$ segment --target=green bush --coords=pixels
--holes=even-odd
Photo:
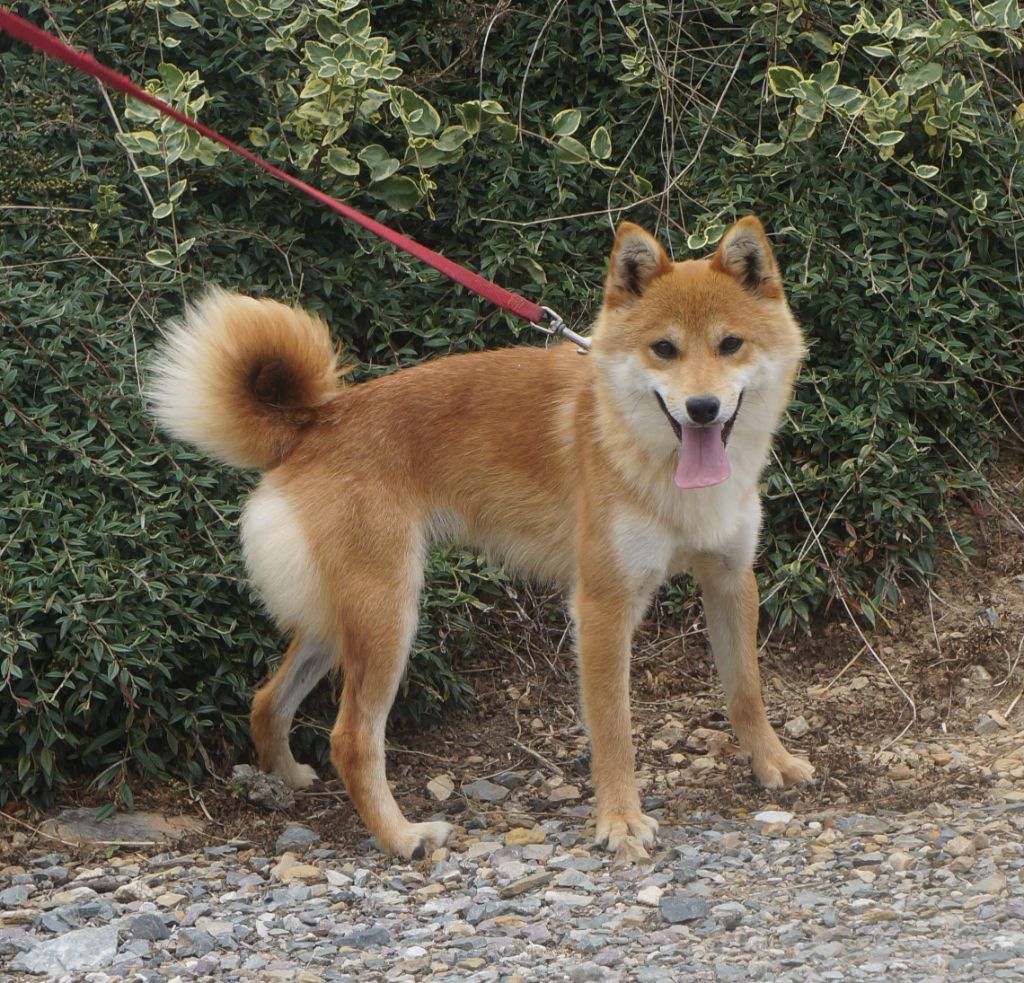
[[[1020,422],[1009,394],[1022,382],[1019,145],[1024,124],[1020,13],[1016,4],[695,3],[682,12],[656,3],[488,5],[337,0],[124,0],[94,8],[59,0],[15,3],[14,11],[52,29],[47,10],[73,42],[284,166],[501,283],[557,308],[578,328],[595,308],[614,222],[625,216],[657,229],[678,255],[709,250],[736,215],[756,211],[772,231],[795,311],[809,334],[811,354],[766,484],[768,512],[762,566],[767,614],[778,627],[805,624],[839,595],[868,620],[897,598],[902,577],[929,572],[951,494],[984,494],[984,464]],[[63,783],[96,782],[130,800],[132,782],[145,775],[195,776],[247,752],[247,694],[276,658],[280,645],[245,583],[234,527],[250,476],[225,472],[156,434],[139,401],[140,377],[161,323],[206,281],[302,303],[326,317],[366,377],[448,352],[536,340],[518,323],[235,158],[117,96],[109,109],[92,81],[0,37],[0,208],[0,390],[5,436],[0,452],[0,795],[44,801]],[[512,589],[499,573],[459,553],[433,565],[405,703],[416,717],[469,694],[449,659],[494,641]],[[667,612],[681,605],[679,585],[663,595]]]

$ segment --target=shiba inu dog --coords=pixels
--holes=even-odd
[[[356,386],[340,386],[337,354],[323,322],[282,304],[212,290],[170,328],[153,365],[149,394],[154,414],[169,432],[228,464],[266,472],[241,519],[242,544],[251,580],[280,627],[295,636],[281,668],[253,700],[252,731],[262,768],[276,772],[295,788],[314,782],[314,770],[295,761],[287,740],[296,709],[318,680],[337,665],[345,678],[330,754],[358,812],[384,849],[409,859],[421,857],[451,832],[446,822],[410,823],[398,808],[385,778],[384,729],[416,628],[426,550],[435,541],[453,541],[484,551],[519,574],[564,585],[575,625],[584,716],[591,737],[597,840],[614,850],[629,835],[651,844],[659,824],[641,811],[635,776],[629,700],[630,638],[659,584],[675,573],[690,570],[701,586],[713,655],[724,686],[731,722],[759,780],[772,788],[808,780],[813,767],[786,751],[771,727],[762,701],[757,658],[758,593],[752,568],[761,520],[758,480],[805,348],[788,306],[773,253],[760,221],[748,216],[730,228],[710,258],[673,263],[653,236],[630,222],[619,226],[587,358],[568,343],[445,357]]]

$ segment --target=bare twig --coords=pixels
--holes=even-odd
[[[558,775],[564,777],[565,772],[562,768],[538,752],[515,739],[509,739],[511,743],[525,753],[532,757],[540,763],[544,765]]]
[[[810,524],[815,541],[827,569],[837,595],[845,610],[850,622],[859,636],[865,648],[873,657],[893,685],[908,703],[911,713],[911,719],[897,735],[878,750],[883,751],[897,743],[909,730],[918,719],[915,701],[894,676],[886,663],[881,657],[867,638],[860,626],[833,571],[828,555],[796,489],[774,448],[771,455],[784,477],[805,520]]]

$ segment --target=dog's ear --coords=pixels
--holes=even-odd
[[[753,215],[740,219],[725,233],[711,261],[711,268],[735,277],[748,291],[770,299],[780,299],[783,295],[780,273],[769,242],[761,222]]]
[[[609,268],[605,286],[605,306],[612,308],[631,302],[643,294],[653,279],[671,271],[673,264],[658,241],[640,226],[630,222],[623,222],[618,227],[614,246],[609,259]]]

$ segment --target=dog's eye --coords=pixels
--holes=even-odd
[[[743,339],[735,336],[728,336],[720,342],[719,347],[720,354],[727,355],[733,354],[739,350],[743,344]]]
[[[665,359],[672,359],[678,354],[678,350],[673,343],[667,340],[661,340],[650,345],[652,350],[658,357]]]

